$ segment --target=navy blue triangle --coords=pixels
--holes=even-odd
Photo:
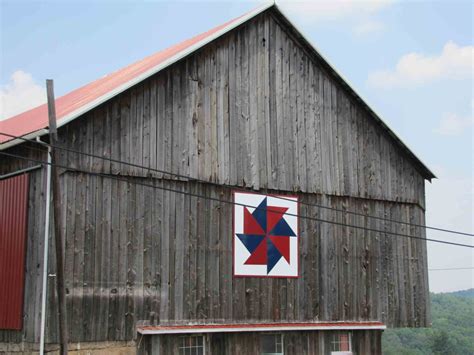
[[[289,225],[287,223],[284,218],[281,218],[270,233],[270,235],[277,236],[296,236],[296,235]]]
[[[271,241],[270,238],[267,238],[267,258],[268,256],[267,265],[267,274],[269,274],[273,268],[275,266],[282,256],[278,250]]]
[[[264,232],[266,232],[267,220],[267,199],[266,197],[254,211],[252,215],[262,228]]]
[[[258,246],[265,237],[266,236],[260,235],[239,234],[236,234],[250,253],[254,253],[253,252]]]

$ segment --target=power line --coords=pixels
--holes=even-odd
[[[259,207],[211,197],[184,191],[142,183],[136,181],[132,181],[128,178],[122,178],[116,175],[93,172],[66,166],[61,164],[54,164],[37,159],[30,158],[14,154],[2,152],[0,150],[0,155],[4,155],[30,161],[62,168],[70,171],[103,177],[132,184],[143,186],[190,196],[209,200],[227,204],[258,209]],[[340,222],[330,221],[314,217],[285,213],[287,216],[291,216],[303,219],[309,220],[341,226],[373,232],[403,237],[412,239],[416,239],[438,243],[469,248],[474,248],[474,246],[466,244],[451,242],[443,240],[433,239],[405,234],[403,234],[371,228],[363,227]]]
[[[2,132],[0,132],[1,135],[37,144],[44,146],[79,154],[108,161],[112,163],[116,163],[138,168],[184,179],[191,181],[209,184],[214,186],[230,188],[244,192],[248,192],[248,190],[227,184],[217,183],[200,179],[177,173],[166,171],[137,164],[122,161],[117,159],[109,158],[75,150],[69,148],[61,147],[44,142],[38,141],[17,136]],[[383,217],[369,215],[357,212],[344,210],[327,206],[299,201],[300,204],[339,212],[373,219],[385,221],[416,227],[465,236],[474,237],[474,234],[425,225],[401,221]],[[293,200],[280,196],[274,196],[274,198],[282,200],[291,201]],[[36,149],[33,147],[26,147],[30,149]]]
[[[432,269],[428,269],[428,271],[443,271],[460,270],[473,270],[474,268],[474,267],[461,267],[457,268],[442,268]]]

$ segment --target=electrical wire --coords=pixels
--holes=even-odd
[[[122,178],[117,175],[107,174],[78,169],[60,164],[55,164],[37,159],[30,158],[15,154],[7,153],[0,151],[0,155],[3,155],[35,162],[46,165],[49,165],[65,169],[69,171],[103,177],[132,184],[143,186],[190,196],[232,205],[258,209],[258,206],[253,206],[235,202],[206,196],[202,195],[154,185],[142,183],[136,181],[132,181],[128,178]],[[314,217],[294,214],[289,213],[285,213],[285,215],[299,218],[309,220],[362,230],[372,232],[402,237],[427,241],[461,247],[474,248],[473,245],[458,243],[442,240],[421,237],[412,235],[380,230],[379,229],[363,227],[340,222],[330,221]]]
[[[457,268],[442,268],[432,269],[428,269],[428,271],[443,271],[460,270],[473,270],[474,268],[474,267],[461,267]]]
[[[217,183],[200,179],[177,173],[166,171],[159,169],[147,167],[137,164],[126,162],[119,160],[96,155],[90,153],[82,152],[72,149],[58,146],[47,143],[21,137],[2,132],[0,132],[1,135],[45,146],[65,151],[108,161],[112,163],[121,164],[167,175],[173,176],[191,181],[209,184],[214,186],[231,188],[237,191],[248,192],[248,190],[227,184]],[[413,227],[416,227],[465,236],[474,237],[474,234],[442,228],[407,222],[392,219],[384,217],[374,216],[352,211],[343,210],[336,208],[307,202],[299,201],[300,204],[339,212],[363,217],[395,223]],[[291,199],[280,196],[273,196],[274,198],[282,200],[291,201]],[[31,147],[26,147],[29,148],[35,148]]]

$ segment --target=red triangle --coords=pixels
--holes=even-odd
[[[267,243],[266,238],[263,238],[262,242],[260,244],[254,251],[250,256],[245,263],[247,265],[266,265],[267,263]]]
[[[267,232],[270,232],[282,217],[288,209],[289,208],[283,207],[271,206],[267,206]]]
[[[245,206],[244,209],[244,234],[257,235],[265,235],[265,233],[262,228],[252,215]]]
[[[274,236],[270,236],[271,241],[280,253],[286,260],[289,264],[290,262],[290,237]]]

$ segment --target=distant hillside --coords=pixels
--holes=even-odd
[[[473,298],[474,296],[474,288],[466,290],[452,292],[450,293],[446,293],[454,296],[463,297],[469,297]]]
[[[427,354],[442,355],[474,354],[474,289],[471,289],[449,293],[431,294],[432,328],[416,329],[411,328],[391,329],[385,331],[383,337],[383,344],[384,354],[389,355],[423,355]]]

